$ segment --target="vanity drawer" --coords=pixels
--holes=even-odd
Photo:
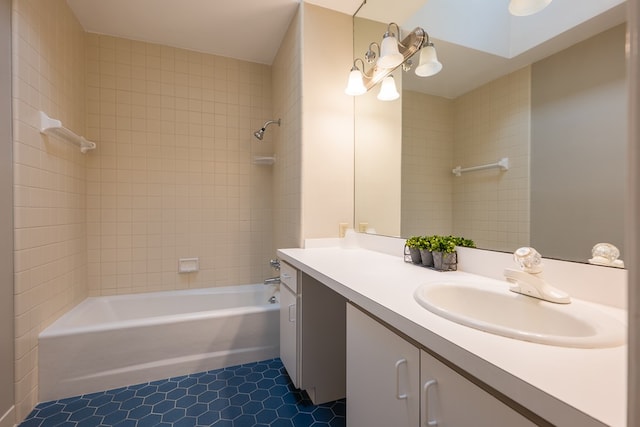
[[[280,277],[281,283],[286,285],[294,294],[298,294],[297,279],[297,270],[293,267],[285,262],[281,262],[280,269]]]

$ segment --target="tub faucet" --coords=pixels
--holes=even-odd
[[[542,276],[542,267],[541,256],[535,249],[527,247],[522,247],[514,252],[514,259],[520,266],[520,270],[508,268],[504,269],[504,275],[507,281],[513,285],[510,288],[511,291],[543,300],[555,303],[567,304],[571,302],[570,297],[568,294],[550,285]]]
[[[280,277],[279,276],[275,276],[277,277],[268,278],[264,280],[264,284],[266,285],[279,284],[281,283]]]

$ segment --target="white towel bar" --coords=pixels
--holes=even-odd
[[[80,151],[84,154],[89,150],[95,149],[96,145],[94,142],[86,140],[85,138],[64,127],[60,120],[52,119],[45,112],[40,111],[40,132],[44,134],[50,134],[59,137],[80,147]]]
[[[498,162],[484,165],[465,168],[458,166],[452,170],[452,173],[457,176],[461,176],[462,173],[482,170],[495,168],[499,168],[503,171],[509,170],[509,159],[505,157],[506,158],[501,158]]]

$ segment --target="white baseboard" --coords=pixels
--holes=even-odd
[[[15,427],[16,425],[15,412],[15,406],[11,406],[7,412],[0,418],[0,427]]]

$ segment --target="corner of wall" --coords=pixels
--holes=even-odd
[[[354,208],[353,203],[354,155],[353,151],[354,107],[353,98],[343,93],[349,67],[353,60],[352,43],[352,16],[308,4],[303,4],[304,9],[302,35],[302,155],[302,238],[337,237],[340,222],[352,222]]]

